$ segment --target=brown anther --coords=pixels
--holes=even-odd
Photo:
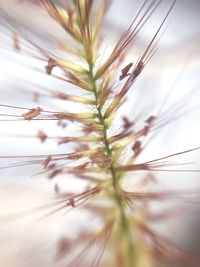
[[[144,67],[144,63],[141,61],[139,61],[139,62],[135,67],[133,71],[134,78],[135,77],[136,77],[140,74]]]
[[[37,136],[42,143],[44,143],[48,137],[46,133],[41,130],[39,130],[37,134]]]
[[[142,145],[141,141],[137,140],[133,146],[132,149],[134,152],[135,156],[137,156],[141,151],[141,145]]]
[[[62,259],[62,258],[66,256],[67,252],[68,253],[71,246],[70,241],[66,238],[62,238],[59,242],[57,246],[56,260]]]
[[[19,39],[17,33],[15,32],[13,32],[13,46],[16,51],[20,51]]]
[[[54,170],[49,174],[48,178],[51,179],[53,178],[62,172],[62,169],[56,169]]]
[[[150,116],[145,122],[149,124],[149,125],[153,123],[155,121],[156,117],[154,116]]]
[[[126,67],[121,70],[121,76],[120,74],[119,80],[122,80],[126,77],[130,75],[129,73],[128,75],[128,73],[130,69],[133,65],[133,63],[131,63],[126,66]]]
[[[49,154],[45,160],[44,160],[42,164],[44,168],[45,169],[46,169],[52,159],[52,156],[50,155]]]
[[[70,207],[75,207],[75,203],[74,198],[70,198],[67,203],[67,205],[72,206]]]
[[[54,169],[56,167],[56,163],[52,163],[48,165],[48,170]]]
[[[149,132],[150,128],[149,125],[146,125],[143,129],[143,133],[142,133],[145,137]]]
[[[23,117],[24,117],[25,120],[31,120],[39,115],[43,109],[39,107],[35,108],[34,108],[27,112],[21,115]]]
[[[55,60],[50,58],[48,61],[48,63],[46,67],[45,65],[46,73],[50,75],[51,74],[53,69],[56,65],[56,64]]]
[[[132,122],[126,117],[124,117],[122,118],[123,122],[123,126],[124,130],[127,130],[131,128],[134,124],[134,122]]]
[[[69,100],[69,96],[66,94],[62,92],[57,92],[53,95],[55,95],[55,97],[63,100]]]

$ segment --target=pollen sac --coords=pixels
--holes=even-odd
[[[52,156],[50,155],[49,154],[45,160],[44,160],[42,164],[43,164],[44,169],[46,169],[51,161],[52,160]]]
[[[37,136],[41,142],[42,143],[44,143],[48,137],[46,133],[44,131],[40,130],[39,130],[37,134]]]
[[[56,169],[52,170],[52,171],[48,176],[49,179],[53,179],[55,177],[59,174],[62,173],[62,170],[63,169],[60,168]]]
[[[23,116],[25,120],[31,120],[38,116],[41,112],[43,109],[39,107],[35,108],[34,108],[29,111],[26,113],[22,114],[22,118]]]
[[[64,238],[60,239],[57,245],[56,260],[59,260],[66,256],[67,252],[68,253],[71,246],[71,244],[70,240],[67,240],[69,239],[62,237]]]
[[[55,60],[50,58],[48,61],[48,63],[46,67],[45,65],[46,72],[49,76],[51,74],[53,69],[56,65],[56,64]]]
[[[144,126],[144,127],[142,131],[142,135],[146,136],[149,132],[150,131],[150,127],[151,126],[148,125]]]
[[[123,122],[123,127],[125,131],[129,130],[134,124],[134,122],[132,122],[126,117],[124,117],[122,118]]]
[[[155,121],[156,117],[157,116],[150,116],[145,122],[150,125]]]
[[[121,74],[119,80],[122,80],[131,74],[128,73],[130,69],[133,65],[133,63],[128,64],[123,70],[122,68]]]
[[[13,45],[14,49],[18,52],[21,50],[18,36],[16,32],[13,32]]]
[[[140,74],[144,67],[144,63],[141,61],[139,61],[139,62],[135,67],[133,71],[134,78],[135,77],[136,77]]]
[[[142,144],[141,141],[137,140],[133,146],[132,149],[134,151],[134,155],[136,156],[140,153],[142,148],[141,149]]]
[[[75,207],[75,202],[73,197],[72,197],[68,200],[67,205],[68,205],[72,207]]]

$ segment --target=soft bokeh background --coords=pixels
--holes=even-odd
[[[129,95],[129,102],[121,109],[121,113],[133,118],[143,109],[145,115],[153,115],[161,109],[170,90],[175,86],[164,109],[166,113],[170,111],[170,106],[183,97],[185,106],[183,119],[176,120],[159,135],[149,146],[144,154],[144,159],[153,159],[153,158],[200,145],[199,137],[200,131],[199,123],[200,107],[199,79],[200,65],[200,20],[199,15],[200,1],[178,0],[176,5],[169,19],[169,24],[167,30],[159,43],[157,52],[146,68]],[[5,267],[48,266],[54,266],[52,262],[56,245],[60,237],[67,232],[75,231],[76,225],[71,224],[78,214],[64,212],[42,219],[42,213],[32,214],[14,222],[3,220],[0,229],[0,265]],[[72,90],[64,84],[48,76],[43,72],[44,64],[30,57],[16,53],[12,48],[12,39],[10,33],[5,26],[5,16],[1,11],[0,40],[0,54],[1,58],[0,71],[0,103],[20,106],[35,107],[31,93],[42,87]],[[42,170],[40,166],[24,168],[9,168],[1,170],[0,179],[0,214],[3,215],[25,210],[50,202],[54,195],[54,186],[58,181],[60,186],[66,186],[64,177],[50,181],[42,175],[32,176]],[[11,19],[11,25],[28,38],[32,38],[37,43],[51,50],[53,46],[52,40],[68,41],[63,32],[49,17],[30,1],[0,0],[0,7],[7,12]],[[43,145],[35,138],[14,138],[12,134],[35,135],[40,128],[54,135],[65,134],[51,122],[43,123],[32,122],[0,122],[0,155],[21,155],[48,154],[69,151],[70,147],[59,147],[52,141],[48,141]],[[142,1],[114,0],[107,16],[104,29],[105,37],[105,52],[109,51],[120,34],[128,26]],[[180,220],[176,219],[174,223],[167,223],[158,229],[174,240],[177,240],[186,247],[198,250],[199,244],[199,210],[197,201],[195,206],[191,205],[189,215]],[[166,0],[160,6],[155,15],[144,28],[128,53],[127,62],[135,62],[144,50],[158,26],[171,2]],[[194,189],[199,190],[199,173],[178,174],[173,175],[166,173],[161,175],[161,184],[163,188]],[[53,110],[65,109],[65,103],[41,99],[37,105]],[[192,153],[185,160],[199,162],[199,153]],[[1,159],[1,167],[8,166],[12,162]],[[71,125],[67,130],[68,136],[75,131]],[[79,185],[75,182],[69,185],[75,188]],[[11,111],[2,108],[2,113]],[[68,110],[74,108],[68,105]],[[80,213],[81,219],[85,216]]]

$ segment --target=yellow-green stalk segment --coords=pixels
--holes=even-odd
[[[107,130],[107,126],[105,118],[102,113],[101,107],[98,104],[99,96],[96,83],[96,79],[94,73],[94,64],[90,62],[88,62],[89,70],[88,74],[89,76],[89,80],[91,81],[92,85],[92,90],[94,94],[96,104],[95,104],[97,111],[97,115],[100,123],[103,127],[102,136],[102,140],[106,150],[107,156],[111,159],[110,168],[112,179],[112,183],[114,191],[114,198],[117,205],[119,211],[120,223],[121,228],[123,236],[126,238],[127,246],[126,250],[128,255],[128,263],[127,267],[133,267],[134,262],[133,261],[133,253],[134,249],[129,222],[126,215],[125,210],[124,203],[122,197],[120,196],[119,185],[119,172],[118,174],[113,160],[112,151],[108,141]]]

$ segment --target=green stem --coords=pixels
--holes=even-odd
[[[102,113],[101,107],[98,106],[98,104],[99,94],[97,89],[96,80],[93,69],[94,69],[93,63],[88,62],[89,70],[89,78],[92,84],[93,91],[95,98],[97,113],[97,114],[99,121],[103,127],[102,135],[103,137],[103,143],[104,143],[107,155],[111,158],[110,171],[111,171],[112,181],[114,192],[114,198],[119,210],[120,221],[120,225],[122,232],[125,237],[127,241],[127,251],[128,263],[127,267],[133,267],[133,253],[134,249],[132,240],[131,235],[131,230],[129,224],[129,222],[126,215],[123,200],[120,195],[119,192],[119,174],[118,174],[114,164],[112,154],[112,150],[109,144],[108,140],[107,131],[107,127],[105,119]]]

